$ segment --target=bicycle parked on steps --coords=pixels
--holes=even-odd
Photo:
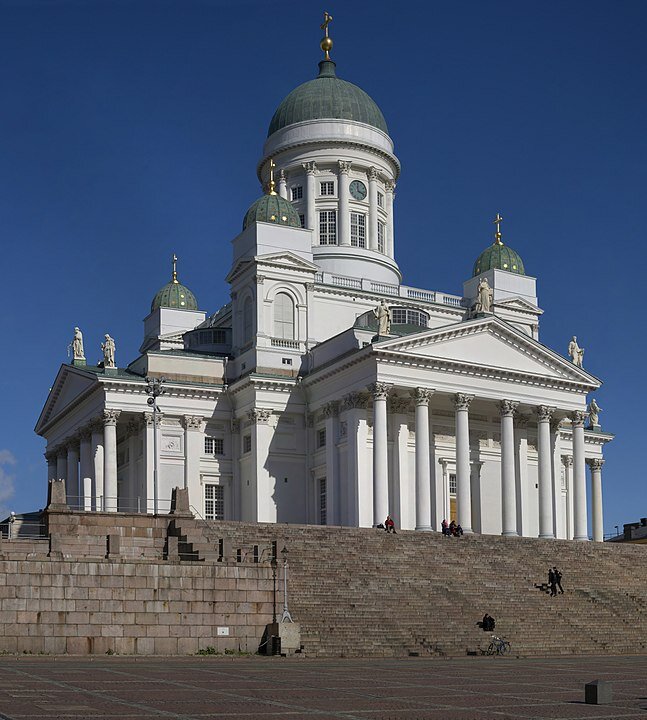
[[[485,653],[487,655],[505,655],[509,654],[511,650],[511,646],[510,642],[506,640],[495,635],[493,635],[490,643]]]

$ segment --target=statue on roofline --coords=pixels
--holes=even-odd
[[[492,312],[493,296],[493,291],[488,282],[487,278],[483,278],[480,282],[477,289],[476,313],[487,313]]]
[[[114,340],[109,334],[105,334],[105,342],[101,344],[101,349],[103,353],[104,363],[104,368],[115,368],[115,349],[116,349]]]
[[[68,346],[68,357],[70,354],[70,349],[72,352],[72,360],[85,360],[84,350],[83,343],[83,337],[82,333],[79,328],[75,326],[73,339]]]
[[[386,300],[382,299],[381,303],[372,311],[378,321],[378,336],[389,335],[391,328],[391,312],[386,302]]]
[[[573,363],[577,366],[581,368],[583,367],[583,361],[584,349],[579,347],[576,336],[573,336],[571,341],[568,347],[568,353],[571,358]]]
[[[589,429],[594,429],[600,427],[599,418],[599,413],[603,410],[598,405],[596,401],[593,397],[588,405],[589,421]]]

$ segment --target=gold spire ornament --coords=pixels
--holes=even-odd
[[[493,222],[497,226],[495,236],[495,244],[503,245],[501,240],[502,234],[500,230],[500,224],[503,220],[503,219],[498,212],[497,215]]]
[[[178,257],[174,254],[173,253],[172,260],[172,282],[176,284],[178,284],[177,273],[177,263]]]
[[[269,195],[275,196],[277,193],[275,192],[274,169],[276,166],[273,160],[274,159],[270,159],[270,174],[269,191]]]
[[[333,46],[333,42],[329,35],[328,26],[333,19],[333,18],[326,10],[324,13],[324,21],[320,27],[320,29],[324,30],[325,34],[321,41],[320,46],[322,50],[325,54],[325,60],[330,60],[329,53]]]

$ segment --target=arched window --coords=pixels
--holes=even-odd
[[[253,336],[253,303],[251,298],[247,297],[244,303],[243,312],[243,342],[246,343],[251,341]]]
[[[284,293],[279,293],[275,296],[274,303],[274,334],[276,338],[294,340],[294,303],[290,296]]]

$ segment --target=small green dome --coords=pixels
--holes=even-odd
[[[176,281],[171,281],[160,289],[153,300],[151,307],[151,312],[161,307],[188,310],[198,310],[198,304],[194,295],[187,287]]]
[[[255,201],[246,213],[243,223],[243,231],[252,223],[257,221],[271,223],[293,227],[301,228],[301,224],[299,216],[294,206],[287,200],[276,194],[267,194]]]
[[[475,277],[484,272],[491,269],[498,269],[522,275],[526,275],[523,262],[520,256],[511,248],[499,242],[495,242],[494,244],[484,250],[477,259],[474,265],[473,276]]]
[[[337,78],[335,71],[335,63],[331,60],[324,60],[319,63],[319,73],[318,77],[299,86],[289,93],[276,110],[269,126],[268,137],[281,128],[304,121],[319,119],[342,119],[361,122],[379,129],[388,134],[387,124],[382,113],[370,96],[354,84]]]

